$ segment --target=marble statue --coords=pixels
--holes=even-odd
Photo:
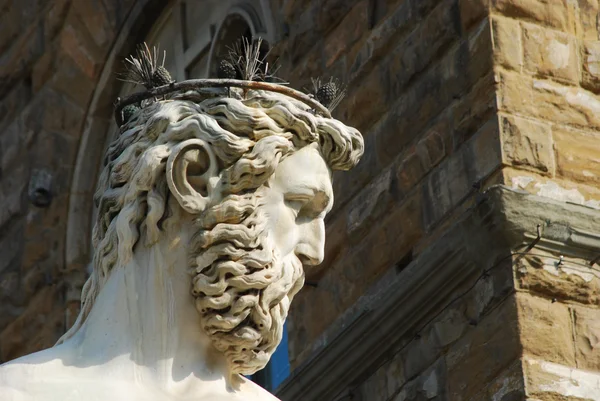
[[[274,396],[244,377],[264,367],[282,338],[283,325],[293,298],[304,283],[304,269],[323,261],[325,233],[324,218],[333,205],[332,170],[348,170],[357,163],[364,149],[361,133],[328,116],[318,113],[307,103],[282,93],[265,90],[244,89],[243,94],[203,96],[183,92],[172,98],[150,102],[123,124],[120,135],[108,148],[95,199],[98,211],[93,237],[94,250],[93,271],[82,292],[81,312],[75,324],[52,348],[8,362],[0,367],[0,401],[43,400],[59,401],[276,400]]]

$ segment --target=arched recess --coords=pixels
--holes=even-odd
[[[117,79],[118,73],[122,71],[124,58],[133,52],[136,44],[145,40],[161,21],[161,15],[168,11],[173,13],[180,23],[185,25],[185,16],[181,12],[186,4],[186,0],[176,0],[169,2],[162,0],[138,0],[133,7],[113,45],[103,69],[88,110],[78,151],[69,197],[65,251],[67,293],[65,299],[67,308],[66,329],[71,326],[79,311],[81,289],[87,277],[89,264],[91,260],[91,239],[94,210],[93,196],[101,168],[103,155],[116,130],[113,118],[113,102],[123,89],[123,83]],[[195,44],[184,38],[175,50],[179,55],[173,64],[173,75],[179,79],[187,78],[204,50],[206,55],[201,61],[206,64],[197,70],[207,72],[212,58],[216,32],[225,34],[227,29],[224,23],[234,16],[242,17],[254,36],[261,36],[271,44],[277,39],[268,0],[208,0],[204,5],[211,3],[220,8],[214,15],[215,24],[211,29],[208,42],[202,38]]]

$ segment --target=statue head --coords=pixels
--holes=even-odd
[[[115,267],[126,264],[133,256],[137,246],[153,246],[172,228],[184,221],[192,227],[194,234],[189,245],[190,296],[194,299],[204,329],[215,348],[226,356],[231,373],[250,374],[264,367],[282,338],[283,326],[291,301],[304,283],[303,265],[319,264],[323,259],[325,235],[324,220],[333,203],[331,170],[348,170],[357,163],[363,151],[363,141],[359,132],[334,119],[321,116],[304,103],[282,94],[252,89],[244,97],[218,97],[197,99],[184,94],[170,100],[158,101],[146,106],[124,125],[119,136],[108,149],[95,198],[98,213],[93,236],[94,252],[93,273],[83,288],[81,313],[74,327],[64,336],[63,341],[76,332],[92,309],[95,299]]]

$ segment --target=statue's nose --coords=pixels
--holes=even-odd
[[[304,265],[318,265],[323,261],[324,257],[325,232],[324,221],[322,218],[316,218],[300,225],[300,236],[299,241],[295,249],[295,253]]]

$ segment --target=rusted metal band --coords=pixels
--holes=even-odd
[[[236,87],[244,89],[262,90],[280,93],[305,103],[326,117],[331,118],[331,114],[329,110],[315,99],[304,93],[286,86],[273,83],[253,81],[229,79],[194,79],[178,82],[176,82],[142,92],[135,93],[123,99],[118,98],[115,104],[115,119],[119,127],[122,123],[122,117],[121,112],[124,107],[153,97],[162,96],[171,93],[184,91],[201,88],[219,88]]]

